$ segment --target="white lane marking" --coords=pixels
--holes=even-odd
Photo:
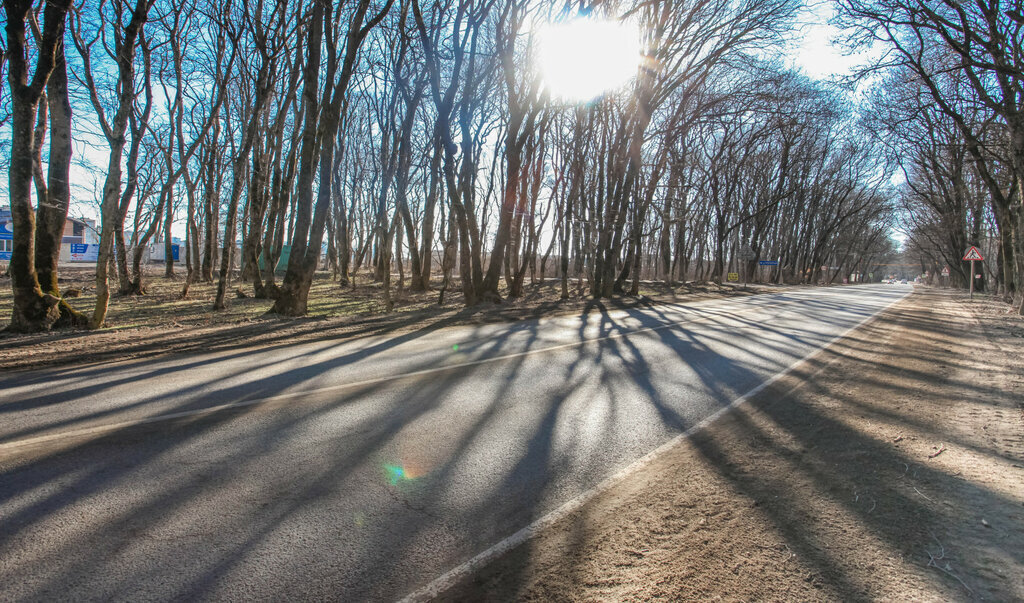
[[[594,487],[580,494],[556,509],[437,578],[422,588],[402,598],[399,603],[415,603],[431,600],[496,559],[576,511],[592,499],[621,482],[627,477],[651,463],[731,410],[745,403],[769,386],[788,375],[802,365],[866,324],[906,297],[908,292],[845,331],[834,337],[822,346],[813,350],[797,361],[683,432],[604,480]]]
[[[375,385],[391,381],[413,378],[538,354],[582,346],[593,343],[662,330],[678,326],[682,322],[672,322],[666,324],[614,333],[600,337],[580,340],[552,346],[456,364],[379,377],[307,390],[289,392],[272,396],[247,400],[123,421],[41,435],[0,443],[0,454],[22,448],[63,439],[80,438],[100,435],[131,427],[219,413],[227,410],[238,409],[280,401],[301,396],[309,396]],[[718,318],[727,318],[760,310],[790,306],[808,300],[799,299],[771,304],[758,304],[752,307],[740,306],[736,309],[699,314],[684,324],[692,324]],[[827,294],[823,297],[835,296]]]

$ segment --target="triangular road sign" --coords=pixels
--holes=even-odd
[[[965,261],[980,261],[984,259],[981,254],[977,247],[971,246],[965,253],[963,259]]]

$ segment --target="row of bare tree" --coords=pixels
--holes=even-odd
[[[186,275],[183,296],[197,279],[219,282],[215,308],[224,308],[233,265],[277,314],[303,315],[315,273],[324,263],[343,284],[366,268],[383,283],[384,302],[393,304],[393,270],[398,271],[398,288],[460,290],[467,306],[522,295],[527,278],[557,277],[566,296],[572,279],[596,297],[638,293],[640,280],[723,279],[726,272],[801,282],[833,281],[855,273],[868,274],[888,252],[896,196],[889,183],[890,165],[841,93],[781,67],[774,58],[800,4],[794,0],[674,0],[557,6],[533,0],[255,0],[83,0],[76,2],[6,1],[11,132],[10,197],[16,225],[11,274],[16,299],[10,329],[37,330],[68,324],[103,326],[113,280],[121,295],[144,294],[142,251],[159,232],[165,240],[168,275],[172,273],[171,234],[176,224],[185,234]],[[537,65],[537,33],[543,23],[583,16],[631,20],[642,31],[643,60],[627,88],[581,104],[553,97]],[[79,315],[61,300],[55,277],[61,230],[68,209],[72,106],[76,107],[76,131],[100,144],[107,158],[102,195],[96,306],[91,317]],[[273,269],[287,249],[287,270],[279,283]],[[762,259],[781,261],[770,273],[756,267]]]
[[[854,44],[874,47],[879,56],[864,72],[879,75],[871,103],[870,124],[905,179],[898,197],[909,235],[909,247],[919,256],[922,267],[936,277],[943,266],[949,266],[953,285],[967,286],[971,269],[961,258],[970,245],[986,250],[996,288],[1024,314],[1024,51],[1024,11],[1020,0],[1005,2],[998,0],[938,0],[838,0],[840,14]]]

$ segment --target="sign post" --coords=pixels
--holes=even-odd
[[[974,282],[975,278],[975,261],[983,261],[983,257],[975,246],[972,246],[966,250],[963,257],[963,261],[971,261],[970,294],[970,299],[973,300],[973,295],[975,286]]]

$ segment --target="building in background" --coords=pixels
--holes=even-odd
[[[73,247],[97,246],[99,242],[99,236],[94,220],[88,219],[68,217],[66,221],[62,238],[60,260],[65,261],[72,261]],[[0,208],[0,261],[10,261],[13,248],[13,218],[9,208]]]
[[[13,223],[11,211],[6,208],[0,208],[0,261],[10,261],[13,248]]]

